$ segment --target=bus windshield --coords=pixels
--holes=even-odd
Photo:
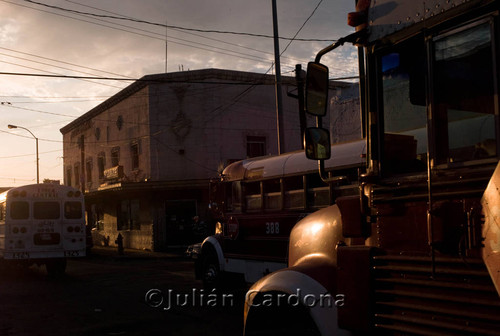
[[[429,149],[436,164],[449,164],[466,161],[497,157],[494,94],[494,79],[495,67],[492,49],[492,35],[489,21],[480,22],[438,35],[430,39],[420,35],[393,47],[388,48],[380,55],[379,64],[380,78],[384,116],[384,172],[389,173],[406,173],[426,170],[428,129],[432,132],[433,144]]]

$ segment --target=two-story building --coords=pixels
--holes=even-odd
[[[123,236],[125,247],[158,250],[171,246],[188,244],[198,238],[192,233],[195,220],[207,221],[208,194],[209,180],[216,177],[229,162],[250,157],[277,154],[277,121],[275,99],[275,78],[271,75],[216,69],[201,70],[145,76],[62,128],[64,153],[64,184],[77,187],[85,192],[89,224],[94,227],[93,236],[96,244],[113,244],[119,232]],[[295,89],[295,77],[283,77],[283,125],[284,141],[282,152],[301,149],[301,141],[297,100],[286,94]],[[332,83],[332,95],[336,86],[345,88],[345,83]]]

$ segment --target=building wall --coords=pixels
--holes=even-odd
[[[113,168],[112,151],[119,148],[119,165],[123,165],[125,174],[124,181],[140,181],[149,177],[151,173],[150,161],[148,157],[149,149],[149,109],[148,88],[146,87],[110,107],[89,120],[77,126],[69,132],[63,134],[64,170],[64,181],[66,185],[71,185],[83,190],[96,190],[105,180],[99,177],[99,166],[98,162],[100,154],[104,156],[104,169]],[[139,149],[139,169],[132,169],[131,144],[138,143]],[[87,173],[87,163],[91,166],[90,179]],[[84,145],[82,158],[81,137]],[[81,181],[85,180],[85,184],[82,189]],[[80,178],[78,182],[75,178],[78,174]]]
[[[224,81],[218,80],[219,84],[209,79],[210,83],[204,84],[199,82],[188,84],[154,84],[150,86],[151,130],[151,163],[153,180],[204,178],[216,177],[228,160],[239,160],[247,157],[247,136],[264,137],[266,145],[263,154],[268,155],[277,154],[276,114],[274,90],[274,84],[252,86],[224,84]],[[287,97],[284,101],[284,112],[285,152],[300,149],[297,101]],[[286,87],[282,93],[286,97]]]
[[[144,195],[121,195],[121,198],[114,198],[104,201],[97,202],[101,215],[99,219],[99,223],[95,223],[92,233],[94,245],[101,246],[117,246],[116,240],[119,233],[122,235],[124,248],[131,248],[153,250],[153,219],[151,209],[151,200],[147,197],[141,197]],[[117,223],[118,215],[117,211],[121,206],[122,202],[128,203],[131,201],[137,201],[139,204],[139,222],[133,227],[125,229],[119,229]],[[89,208],[89,213],[93,212]]]
[[[265,139],[265,147],[258,143],[251,148],[265,155],[278,154],[276,123],[275,89],[273,76],[224,70],[205,70],[147,76],[131,85],[63,128],[65,183],[85,190],[89,223],[93,228],[94,244],[115,246],[118,233],[122,235],[125,247],[160,250],[168,246],[191,243],[202,238],[192,234],[193,216],[199,216],[204,220],[208,202],[208,180],[217,176],[229,162],[247,158],[248,140]],[[282,92],[285,143],[282,152],[294,151],[301,148],[298,101],[286,94],[295,81],[294,77],[284,77]],[[83,186],[74,178],[78,167],[80,176],[88,161],[90,165],[92,180],[87,179]],[[139,150],[139,167],[133,168],[133,145]],[[119,148],[119,162],[112,162],[112,153]],[[123,176],[117,176],[113,166],[123,166]],[[103,168],[114,174],[99,178]],[[105,156],[103,167],[99,168],[99,156]],[[315,120],[309,116],[308,125],[313,127]],[[84,159],[82,160],[81,141],[83,137]]]

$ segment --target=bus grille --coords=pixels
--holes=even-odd
[[[464,260],[460,258],[436,258],[434,277],[431,273],[431,259],[426,257],[415,257],[389,256],[375,256],[373,261],[374,281],[375,314],[374,318],[375,326],[384,335],[500,335],[500,299],[481,260]]]

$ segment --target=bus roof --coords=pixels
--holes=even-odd
[[[57,184],[43,183],[38,184],[32,184],[15,187],[13,187],[6,191],[0,194],[0,200],[4,199],[8,196],[20,194],[20,193],[24,192],[25,195],[34,198],[40,198],[40,199],[57,197],[57,198],[61,197],[62,198],[66,197],[68,192],[73,191],[72,197],[79,197],[82,195],[80,191],[70,186],[63,185]],[[59,196],[55,196],[56,191]]]
[[[485,5],[487,3],[493,2],[493,0],[462,0],[458,1],[442,0],[379,0],[375,1],[371,1],[368,13],[367,21],[369,34],[368,38],[368,42],[374,42],[404,29],[415,26],[415,32],[421,27],[428,27],[435,22],[441,22],[444,16],[452,16],[462,12],[466,8]]]
[[[288,175],[296,175],[310,172],[314,172],[318,170],[318,164],[316,160],[307,159],[303,150],[287,153],[277,156],[271,156],[248,159],[239,161],[231,164],[224,169],[223,174],[224,181],[250,180],[263,179],[275,177],[282,177]],[[348,142],[332,145],[331,153],[331,158],[325,161],[325,166],[326,170],[349,168],[363,165],[365,163],[364,154],[366,154],[366,140],[355,140],[357,141]]]

